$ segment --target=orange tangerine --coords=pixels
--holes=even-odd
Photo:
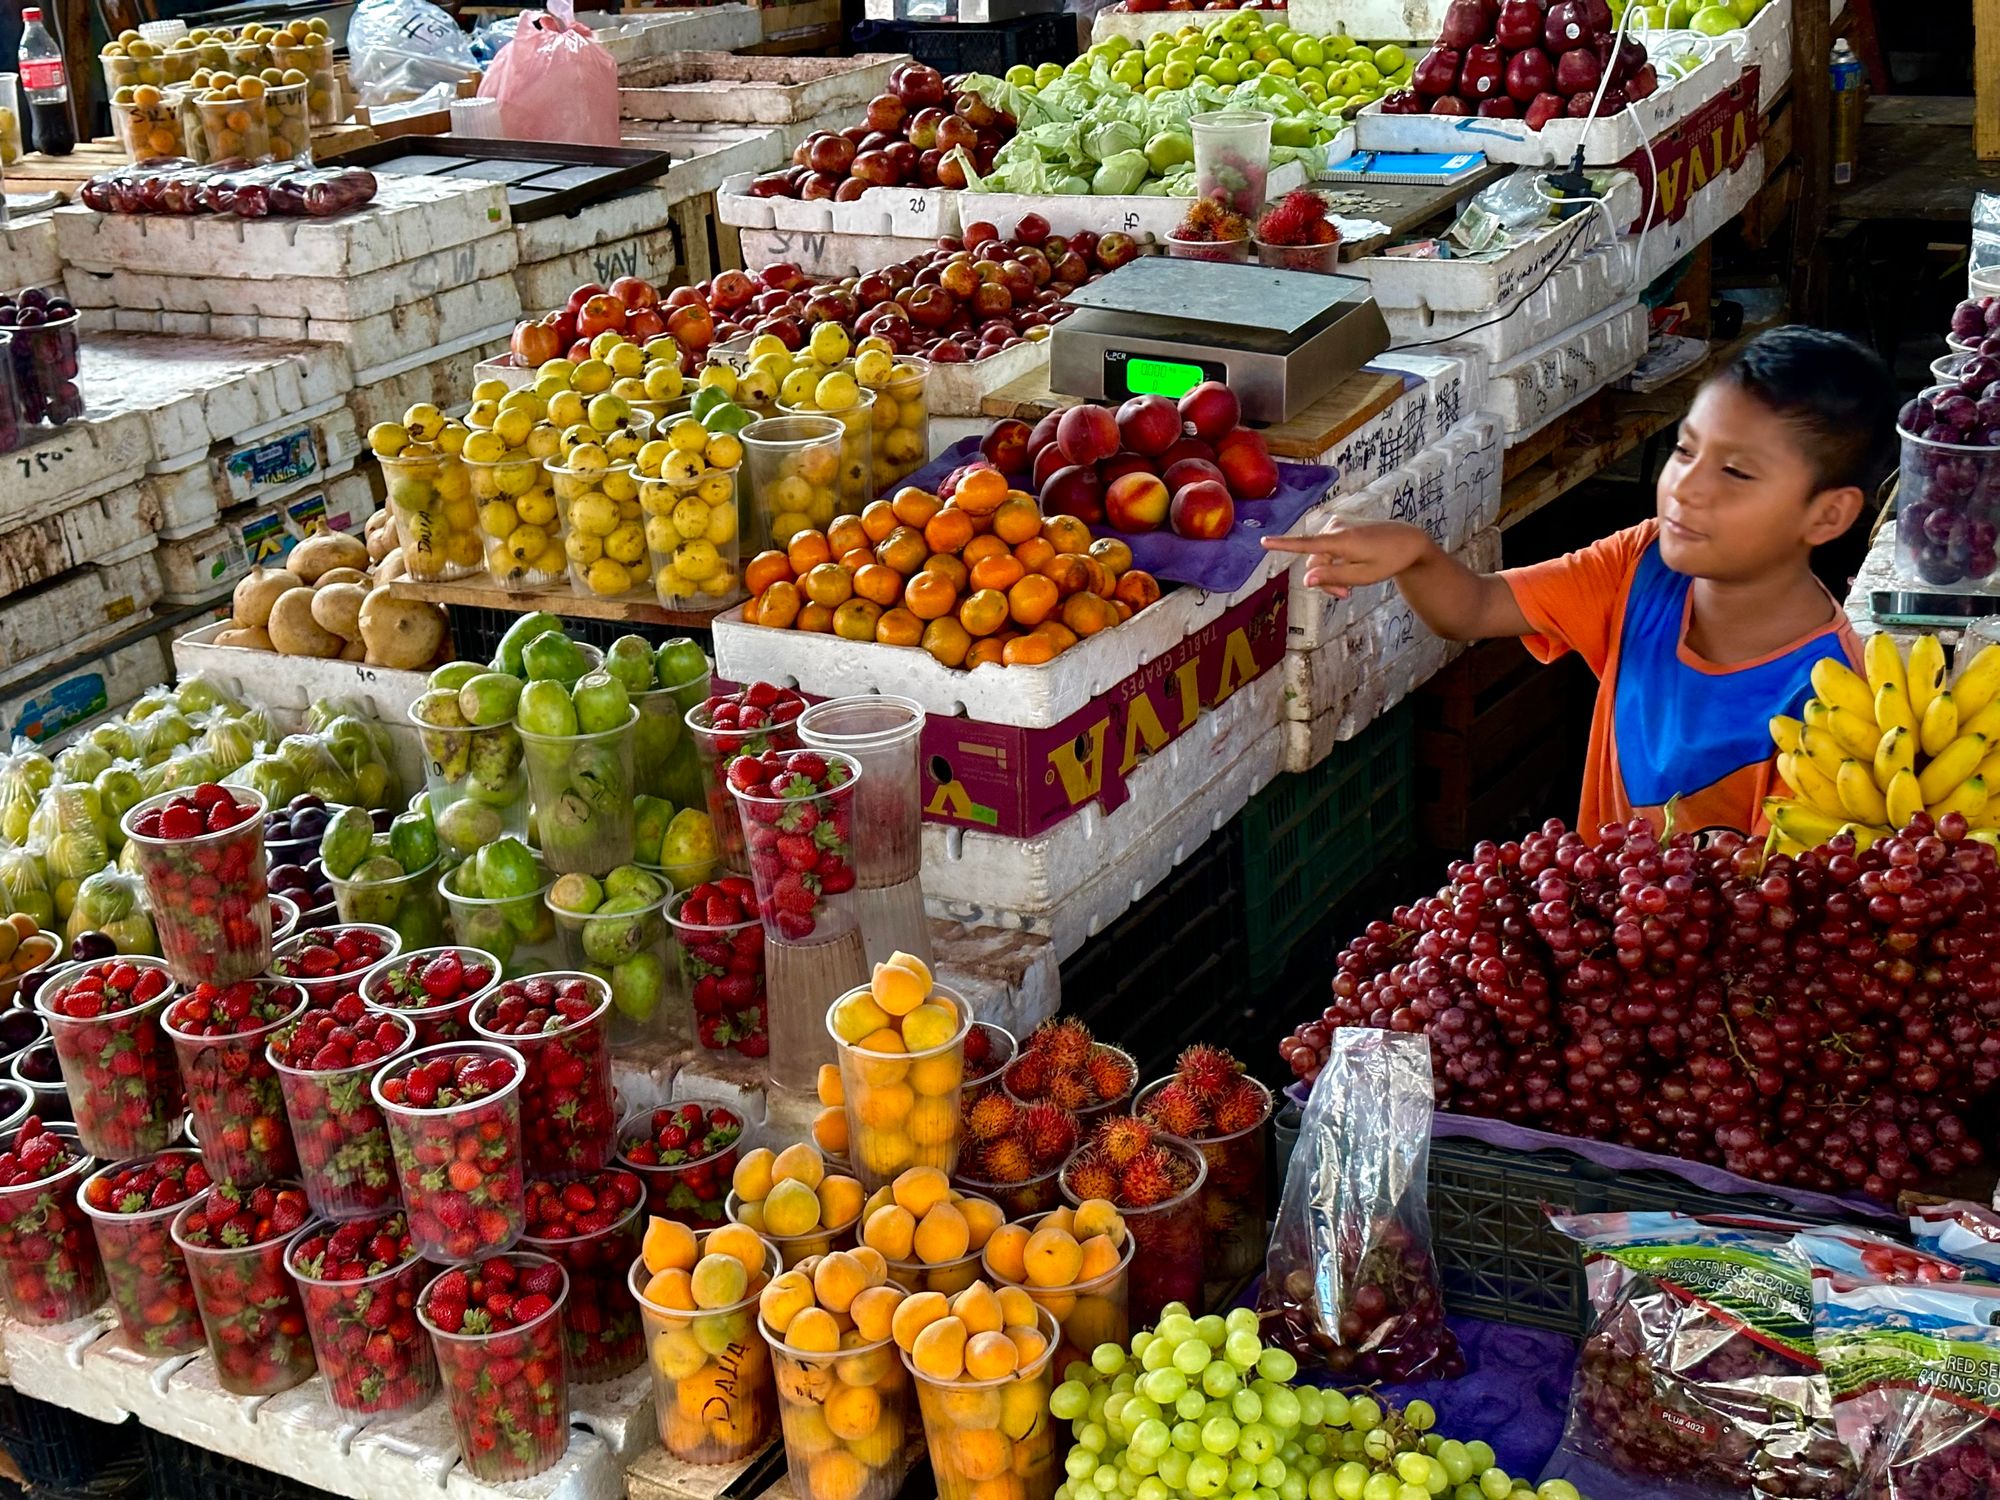
[[[851,572],[876,563],[877,559],[873,547],[861,546],[849,550],[841,554],[836,560]]]
[[[872,548],[872,542],[858,516],[844,515],[836,518],[827,529],[826,535],[830,549],[835,555],[843,555],[856,549]]]
[[[1114,596],[1118,602],[1125,604],[1135,612],[1142,610],[1157,602],[1161,595],[1161,589],[1153,575],[1142,570],[1130,569],[1119,575],[1116,581]]]
[[[1006,640],[997,636],[990,636],[973,642],[964,659],[965,666],[969,670],[988,664],[1003,665]]]
[[[1015,495],[1004,500],[993,514],[993,534],[1010,546],[1022,543],[1040,535],[1042,519],[1038,504],[1030,497]]]
[[[1059,653],[1058,649],[1048,637],[1031,633],[1005,642],[1002,647],[1002,663],[1009,666],[1024,666],[1044,664],[1054,659]]]
[[[799,618],[802,600],[796,584],[787,578],[769,584],[758,600],[758,623],[773,628],[790,628]]]
[[[1056,619],[1049,619],[1036,626],[1031,633],[1045,637],[1054,642],[1058,653],[1076,644],[1078,638],[1076,633]]]
[[[802,631],[817,633],[833,633],[834,609],[815,602],[806,604],[800,609],[797,620],[797,628]]]
[[[960,605],[957,613],[959,622],[971,636],[990,637],[1006,625],[1009,617],[1007,595],[994,590],[980,590],[969,595]]]
[[[1083,558],[1070,553],[1060,553],[1043,566],[1042,573],[1056,584],[1060,596],[1065,599],[1088,590],[1089,575]]]
[[[1076,517],[1068,515],[1054,515],[1044,520],[1040,533],[1062,554],[1086,554],[1092,541],[1088,524]]]
[[[926,543],[934,554],[956,554],[974,539],[975,533],[972,518],[965,510],[952,506],[944,506],[922,528]]]
[[[915,648],[921,643],[925,623],[904,607],[896,606],[885,611],[877,622],[875,639],[882,644]]]
[[[871,543],[880,542],[896,528],[898,523],[890,502],[877,500],[870,503],[862,510],[860,518],[864,532]]]
[[[833,634],[854,641],[870,642],[876,639],[876,628],[882,613],[881,606],[869,600],[849,599],[834,611]]]
[[[969,583],[969,565],[956,555],[939,552],[933,554],[926,560],[922,571],[937,573],[951,581],[956,592],[965,593]]]
[[[1039,573],[1051,559],[1058,555],[1054,547],[1044,538],[1038,535],[1013,546],[1013,553],[1030,573]]]
[[[1020,561],[1007,552],[1003,551],[997,555],[984,557],[971,566],[970,580],[975,590],[994,590],[1004,593],[1025,576],[1026,570]]]
[[[891,508],[897,519],[905,525],[921,530],[943,508],[943,502],[934,494],[914,487],[906,486],[897,491],[890,501]]]
[[[762,623],[762,601],[760,596],[752,596],[746,600],[742,606],[742,619],[745,624],[755,626]]]
[[[773,583],[791,581],[793,577],[791,565],[785,553],[768,549],[754,557],[744,569],[744,585],[754,594],[762,595]]]
[[[951,612],[957,602],[958,591],[944,574],[926,569],[909,578],[903,592],[903,606],[921,621],[936,620]]]
[[[1116,580],[1102,562],[1093,557],[1085,556],[1082,560],[1089,578],[1088,586],[1091,592],[1102,598],[1110,599],[1115,591]]]
[[[802,584],[807,597],[813,602],[835,609],[848,600],[853,592],[851,571],[839,563],[823,562],[810,569],[803,577]]]
[[[969,568],[975,568],[978,563],[994,557],[1012,557],[1009,548],[997,538],[987,533],[976,537],[966,545],[959,555]]]
[[[1090,636],[1117,623],[1108,602],[1093,593],[1078,593],[1066,600],[1062,611],[1061,622],[1079,636]]]
[[[970,635],[954,616],[932,620],[926,627],[921,644],[942,665],[955,668],[965,664],[974,643]]]
[[[855,572],[852,578],[852,587],[855,595],[884,608],[896,605],[901,600],[903,577],[894,569],[875,562],[871,562]]]
[[[954,503],[975,516],[993,515],[1008,496],[1009,487],[1005,478],[998,470],[987,468],[975,468],[963,474],[953,497]]]
[[[787,544],[786,555],[795,575],[802,576],[818,565],[829,561],[833,555],[826,536],[816,529],[808,529],[795,534]]]
[[[918,571],[931,553],[924,532],[908,526],[899,526],[876,545],[874,555],[879,562],[906,577]]]
[[[1105,537],[1093,541],[1088,548],[1088,555],[1097,559],[1115,576],[1120,576],[1131,568],[1133,560],[1130,546],[1120,538]]]

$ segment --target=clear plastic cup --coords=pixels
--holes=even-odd
[[[662,798],[680,809],[704,805],[700,762],[694,740],[686,728],[685,715],[709,696],[712,670],[705,657],[703,670],[681,682],[636,694],[632,700],[641,715],[635,734],[635,772],[639,794]]]
[[[81,313],[32,327],[9,329],[8,339],[14,362],[14,375],[24,420],[59,428],[82,414],[84,405],[77,383],[80,367]]]
[[[453,581],[479,572],[483,559],[471,478],[459,455],[439,453],[423,457],[377,457],[387,490],[387,504],[394,521],[408,576],[421,581]]]
[[[260,85],[258,96],[253,98],[229,97],[214,89],[195,94],[193,103],[209,161],[243,160],[257,163],[271,155],[270,132]]]
[[[1267,243],[1252,236],[1257,262],[1266,267],[1316,274],[1336,274],[1339,270],[1341,245],[1339,241],[1323,244],[1289,245]]]
[[[306,42],[290,44],[274,42],[268,47],[273,65],[282,70],[304,72],[307,76],[307,101],[310,123],[317,126],[338,124],[344,116],[343,103],[333,57],[332,43],[329,38],[315,37]]]
[[[688,921],[685,915],[687,892],[681,892],[670,900],[664,912],[676,944],[676,965],[681,986],[691,1005],[696,1042],[706,1050],[731,1051],[755,1058],[768,1057],[770,1041],[763,924],[760,917],[723,927]]]
[[[46,1124],[58,1122],[73,1123],[73,1110],[63,1079],[60,1061],[53,1041],[47,1038],[26,1047],[7,1064],[7,1079],[28,1091],[32,1110]]]
[[[419,1337],[415,1305],[421,1288],[435,1269],[415,1255],[358,1279],[329,1280],[314,1272],[325,1264],[301,1260],[301,1248],[318,1237],[335,1233],[342,1226],[321,1218],[305,1225],[287,1244],[285,1265],[299,1290],[319,1369],[325,1378],[327,1399],[334,1408],[352,1421],[387,1419],[417,1411],[428,1404],[438,1389],[438,1372],[430,1341]],[[370,1234],[382,1233],[399,1240],[407,1228],[405,1215],[398,1209],[356,1223]]]
[[[631,863],[634,851],[635,780],[633,750],[637,710],[632,709],[624,725],[591,734],[544,736],[520,730],[533,800],[537,810],[536,829],[545,866],[557,875],[576,872],[602,877],[621,864]]]
[[[570,468],[553,456],[543,464],[560,513],[571,586],[579,596],[608,600],[638,599],[650,596],[651,578],[643,519],[639,503],[639,481],[630,462],[594,468]]]
[[[312,161],[312,124],[308,99],[309,83],[302,79],[294,82],[269,85],[266,90],[265,105],[272,154],[276,160],[288,160],[298,165],[309,165]]]
[[[63,1137],[78,1154],[75,1160],[47,1177],[0,1190],[0,1291],[10,1312],[23,1323],[42,1325],[65,1323],[87,1315],[104,1302],[107,1291],[104,1269],[89,1221],[76,1197],[79,1184],[97,1168],[96,1159],[82,1152],[73,1128],[56,1126],[50,1132]],[[0,1128],[8,1142],[29,1106],[25,1089],[19,1091],[20,1105]]]
[[[839,752],[853,759],[864,769],[853,812],[859,833],[855,860],[856,885],[863,888],[894,887],[919,876],[922,862],[919,750],[926,716],[923,707],[913,699],[879,694],[835,698],[808,706],[796,722],[800,742],[805,747]]]
[[[987,1381],[941,1380],[923,1374],[908,1354],[902,1355],[914,1378],[939,1500],[982,1500],[997,1492],[1016,1500],[1051,1500],[1064,1472],[1058,1457],[1057,1424],[1046,1415],[1055,1376],[1056,1321],[1042,1308],[1038,1325],[1048,1345],[1041,1354],[1011,1375]],[[1003,1490],[992,1487],[999,1476],[1006,1476]]]
[[[800,748],[795,720],[769,724],[750,731],[714,728],[707,705],[699,703],[687,711],[684,721],[694,742],[702,776],[703,788],[724,870],[744,876],[750,873],[741,822],[734,801],[724,786],[722,770],[727,761],[740,754],[760,755],[771,749],[786,750]]]
[[[644,1163],[633,1160],[629,1154],[636,1143],[656,1138],[673,1106],[638,1110],[619,1122],[617,1165],[639,1177],[646,1190],[646,1213],[681,1223],[702,1231],[724,1221],[731,1192],[730,1185],[742,1146],[740,1141],[698,1160],[679,1163]],[[694,1103],[710,1108],[722,1105],[718,1100],[681,1099],[675,1105]]]
[[[1971,352],[1950,352],[1931,361],[1930,369],[1934,382],[1947,383],[1954,382],[1958,374],[1976,355]]]
[[[136,163],[155,158],[185,155],[185,140],[178,108],[162,89],[150,84],[115,92],[111,99],[112,133],[124,149],[129,161]]]
[[[926,465],[930,459],[928,389],[930,361],[912,356],[899,356],[894,363],[897,373],[874,390],[875,402],[871,410],[872,482],[876,495],[887,494],[891,487]]]
[[[371,923],[339,923],[302,931],[281,942],[274,942],[270,974],[301,984],[315,1007],[332,1005],[345,992],[358,989],[361,979],[369,970],[400,953],[403,940],[394,928]],[[307,950],[333,946],[348,930],[363,933],[377,941],[384,951],[340,963],[319,976],[308,972],[304,957]]]
[[[629,1267],[640,1254],[646,1223],[643,1200],[626,1209],[611,1225],[589,1234],[573,1236],[523,1235],[521,1246],[558,1262],[568,1276],[568,1298],[563,1315],[570,1379],[587,1385],[616,1378],[637,1368],[646,1355],[640,1316],[628,1280]]]
[[[462,896],[453,887],[467,866],[460,864],[440,877],[440,889],[450,912],[453,930],[460,939],[494,955],[504,979],[543,972],[564,965],[563,947],[545,899],[554,882],[545,872],[541,887],[528,895],[490,899]]]
[[[1208,1236],[1204,1210],[1204,1191],[1208,1173],[1207,1161],[1193,1144],[1164,1134],[1155,1139],[1193,1164],[1196,1172],[1190,1185],[1173,1199],[1151,1207],[1119,1210],[1137,1247],[1130,1276],[1131,1322],[1142,1327],[1153,1325],[1166,1303],[1181,1300],[1191,1307],[1201,1304]],[[1066,1170],[1062,1182],[1064,1198],[1074,1207],[1082,1201],[1071,1188]]]
[[[443,899],[437,888],[442,859],[435,859],[422,868],[399,877],[375,881],[344,880],[328,876],[335,892],[337,910],[343,922],[385,927],[395,931],[405,952],[448,943],[451,933]]]
[[[426,790],[440,845],[458,859],[470,858],[481,847],[504,836],[524,837],[528,826],[529,794],[520,739],[511,722],[482,728],[435,727],[426,722],[420,698],[406,710],[423,749]]]
[[[447,1264],[497,1254],[512,1245],[525,1228],[523,1148],[520,1114],[521,1084],[527,1070],[519,1050],[489,1042],[460,1042],[419,1049],[376,1071],[370,1090],[387,1123],[404,1204],[409,1213],[413,1243],[424,1258]],[[513,1063],[514,1078],[494,1092],[444,1108],[418,1108],[386,1100],[382,1085],[433,1059],[501,1055]]]
[[[672,936],[663,912],[671,892],[635,911],[576,913],[548,904],[566,967],[586,974],[605,985],[613,1001],[610,1032],[621,1045],[641,1040],[679,1036],[687,1033],[686,1012],[671,993]]]
[[[1248,239],[1213,241],[1189,240],[1170,234],[1164,237],[1168,257],[1215,263],[1247,264],[1251,257],[1251,245]]]
[[[271,908],[272,936],[274,957],[279,944],[290,938],[297,929],[301,914],[299,906],[290,897],[278,892],[272,892],[267,899]]]
[[[189,1219],[196,1211],[214,1208],[218,1198],[236,1195],[232,1189],[219,1184],[201,1199],[184,1205],[171,1223],[172,1238],[187,1266],[219,1385],[239,1396],[267,1396],[295,1387],[313,1375],[316,1365],[297,1284],[285,1267],[289,1233],[248,1245],[222,1245],[212,1233],[201,1243],[186,1234]],[[302,1191],[295,1182],[272,1184],[278,1190]]]
[[[22,444],[26,420],[16,382],[10,345],[5,341],[0,341],[0,453],[12,452]],[[8,106],[0,101],[0,161],[4,161],[7,144],[4,132],[8,116]]]
[[[212,1178],[244,1189],[294,1176],[299,1168],[279,1080],[267,1053],[269,1038],[301,1016],[310,1002],[302,986],[280,979],[241,981],[255,987],[252,1016],[264,1019],[231,1035],[202,1035],[181,1028],[189,1024],[188,1010],[199,998],[184,994],[165,1009],[161,1024],[173,1043],[206,1166]]]
[[[769,1441],[777,1418],[769,1348],[761,1332],[757,1304],[762,1289],[780,1270],[779,1252],[767,1242],[764,1272],[750,1278],[744,1298],[713,1310],[684,1311],[647,1299],[649,1277],[643,1258],[633,1261],[628,1279],[645,1324],[654,1379],[656,1412],[662,1444],[675,1459],[698,1465],[732,1464],[751,1457]]]
[[[333,1069],[290,1066],[275,1056],[276,1042],[267,1043],[266,1057],[277,1074],[299,1161],[300,1174],[311,1206],[322,1218],[338,1222],[378,1215],[394,1209],[399,1200],[393,1155],[385,1121],[368,1088],[374,1072],[414,1048],[417,1028],[407,1015],[391,1014],[402,1033],[401,1041],[383,1058]]]
[[[33,1111],[30,1091],[23,1085],[0,1078],[0,1152],[11,1149],[14,1133]],[[64,1133],[71,1141],[76,1140],[73,1128]],[[11,1012],[25,1016],[27,1012]]]
[[[119,89],[141,85],[160,86],[167,82],[163,53],[140,58],[121,53],[102,52],[99,56],[107,96],[115,96]]]
[[[949,1176],[956,1167],[962,1135],[960,1092],[965,1074],[965,1043],[972,1009],[963,997],[940,985],[933,985],[933,994],[951,1001],[957,1009],[958,1026],[947,1042],[919,1051],[886,1053],[843,1042],[834,1030],[834,1018],[844,1001],[867,990],[863,985],[833,1001],[825,1013],[826,1031],[835,1048],[842,1084],[849,1145],[847,1155],[864,1190],[872,1193],[912,1166],[933,1167]]]
[[[886,1259],[890,1279],[912,1292],[935,1291],[949,1297],[954,1296],[980,1277],[981,1250],[969,1250],[965,1255],[943,1262],[929,1263],[918,1260]]]
[[[49,1028],[81,1143],[90,1154],[114,1162],[145,1155],[167,1147],[180,1115],[181,1083],[170,1042],[160,1019],[179,991],[172,985],[145,1004],[84,1019],[58,1014],[52,1004],[94,964],[72,964],[51,977],[36,997],[37,1008]],[[132,956],[117,961],[143,969],[168,970],[163,960]],[[16,1059],[17,1067],[36,1050],[32,1048]]]
[[[1204,1214],[1210,1233],[1206,1257],[1206,1275],[1213,1280],[1234,1279],[1254,1273],[1263,1263],[1268,1242],[1265,1227],[1268,1199],[1266,1149],[1269,1122],[1276,1100],[1260,1082],[1264,1098],[1264,1114],[1254,1123],[1224,1135],[1192,1141],[1208,1164]],[[1147,1084],[1133,1100],[1133,1112],[1143,1117],[1150,1098],[1173,1079],[1170,1075]]]
[[[521,1085],[519,1106],[533,1125],[522,1134],[526,1171],[532,1177],[567,1178],[598,1171],[610,1160],[615,1146],[617,1118],[613,1101],[610,1050],[611,987],[596,975],[575,971],[556,971],[534,977],[553,981],[582,980],[599,998],[593,1012],[556,1030],[527,1035],[505,1034],[494,1029],[495,1009],[505,997],[507,983],[486,993],[471,1009],[471,1027],[480,1038],[516,1051],[526,1061],[526,1076]]]
[[[1037,1305],[1050,1313],[1058,1324],[1057,1350],[1054,1365],[1058,1372],[1077,1360],[1088,1362],[1092,1351],[1101,1343],[1125,1344],[1130,1336],[1130,1271],[1138,1243],[1128,1232],[1116,1265],[1106,1272],[1065,1286],[1045,1287],[1006,1276],[982,1255],[983,1273],[996,1285],[1019,1285]],[[1043,1214],[1037,1214],[1024,1225],[1031,1234],[1039,1227]]]
[[[470,1017],[476,1003],[494,991],[502,981],[499,961],[492,952],[467,945],[443,944],[429,948],[413,949],[381,962],[362,977],[358,994],[368,1010],[403,1015],[414,1024],[416,1048],[432,1048],[442,1043],[468,1041],[475,1036]],[[456,954],[463,964],[483,964],[491,973],[487,983],[451,1000],[419,1004],[412,1003],[417,997],[400,994],[396,983],[412,962],[445,953]]]
[[[1219,202],[1226,208],[1249,219],[1260,213],[1267,199],[1271,134],[1274,117],[1263,111],[1227,109],[1190,115],[1197,196]]]
[[[23,153],[22,108],[18,85],[18,75],[11,72],[0,72],[0,167],[8,166],[18,161]]]
[[[128,1343],[139,1352],[155,1356],[200,1349],[205,1336],[186,1262],[170,1231],[173,1221],[188,1202],[199,1201],[200,1194],[164,1206],[127,1213],[109,1212],[93,1207],[86,1196],[91,1182],[124,1162],[98,1168],[79,1190],[79,1205],[91,1221],[113,1306]],[[198,1151],[177,1149],[166,1154],[198,1161]]]
[[[152,839],[135,831],[138,820],[149,811],[188,795],[182,790],[166,791],[132,806],[120,823],[143,880],[162,955],[178,984],[229,983],[261,974],[271,962],[270,912],[262,831],[267,799],[252,787],[229,788],[237,804],[252,803],[257,813],[229,828],[183,840]]]
[[[565,1273],[562,1290],[539,1317],[517,1327],[489,1333],[446,1333],[421,1311],[428,1300],[429,1288],[419,1297],[419,1318],[430,1335],[464,1464],[472,1478],[486,1484],[508,1483],[543,1472],[562,1458],[569,1444],[569,1401],[563,1330],[569,1287]],[[545,1255],[517,1253],[508,1257],[518,1269],[549,1262]]]
[[[756,420],[738,434],[744,446],[754,525],[752,544],[784,547],[800,530],[825,529],[840,512],[843,446],[847,428],[836,417],[816,415],[787,415]]]
[[[853,405],[837,410],[791,405],[780,402],[779,411],[789,417],[823,416],[839,423],[842,429],[840,464],[836,480],[836,514],[858,514],[875,496],[873,460],[873,410],[877,393],[863,389]]]
[[[793,1494],[812,1500],[895,1500],[908,1473],[908,1434],[915,1416],[911,1381],[891,1337],[828,1354],[807,1353],[790,1347],[760,1319],[760,1330],[771,1350],[779,1412]]]
[[[830,789],[800,797],[756,796],[731,786],[744,832],[750,872],[768,936],[782,942],[805,943],[824,940],[855,925],[846,903],[834,905],[834,898],[853,888],[857,866],[857,810],[865,777],[859,760],[839,752],[824,752],[830,770],[844,766],[848,777]],[[816,886],[800,891],[795,871],[786,861],[784,842],[803,814],[811,817],[807,831],[820,852]]]
[[[1898,428],[1901,458],[1896,537],[1898,571],[1933,587],[1991,589],[2000,577],[2000,448],[1944,443]],[[1924,392],[1926,400],[1944,397],[1942,387]]]
[[[1043,1213],[1062,1204],[1059,1166],[1017,1182],[999,1183],[983,1180],[963,1171],[954,1172],[951,1183],[964,1192],[991,1199],[1000,1204],[1009,1222]]]
[[[737,493],[740,468],[708,469],[691,481],[644,478],[640,483],[640,504],[657,600],[665,609],[718,610],[733,602],[741,593],[740,516]]]
[[[859,1211],[842,1224],[830,1226],[822,1225],[801,1233],[789,1235],[778,1234],[762,1224],[760,1205],[745,1205],[737,1193],[732,1189],[725,1200],[725,1211],[730,1222],[744,1224],[778,1250],[782,1270],[790,1270],[808,1258],[855,1247],[861,1218]],[[745,1208],[760,1210],[755,1216],[746,1221]]]
[[[1088,1137],[1092,1124],[1111,1113],[1129,1113],[1128,1101],[1132,1098],[1132,1088],[1128,1087],[1125,1093],[1115,1099],[1102,1101],[1073,1111],[1076,1115],[1083,1135]],[[1002,1084],[1009,1097],[1022,1104],[1042,1101],[1023,1095],[1015,1086],[1018,1077],[1010,1065],[1002,1074]],[[1107,1043],[1095,1042],[1093,1048],[1113,1054],[1123,1060],[1125,1075],[1136,1080],[1136,1065],[1128,1052]]]
[[[567,565],[560,514],[541,463],[524,455],[483,462],[462,458],[477,512],[484,567],[493,581],[509,592],[542,591],[559,585],[566,575]]]

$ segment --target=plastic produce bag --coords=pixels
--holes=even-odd
[[[145,902],[143,879],[138,875],[109,866],[86,877],[79,885],[75,905],[67,922],[66,937],[71,943],[84,932],[99,931],[112,939],[121,954],[158,955],[157,939]]]
[[[0,839],[16,845],[27,842],[29,824],[41,794],[54,778],[52,761],[25,739],[16,739],[12,752],[0,757]]]
[[[1918,1248],[1946,1258],[1990,1280],[2000,1280],[2000,1212],[1971,1202],[1956,1201],[1920,1205],[1910,1214],[1909,1229]]]
[[[252,728],[244,721],[216,715],[203,733],[200,745],[219,773],[225,775],[248,763],[257,752],[258,744]]]
[[[33,917],[44,930],[54,926],[55,914],[53,896],[45,869],[38,855],[26,847],[0,848],[0,906],[4,906],[4,914],[19,912]]]
[[[348,37],[349,77],[361,104],[375,106],[426,95],[436,88],[445,99],[453,96],[460,81],[478,76],[480,70],[467,36],[447,12],[425,0],[363,0],[350,17]]]
[[[574,22],[571,0],[550,0],[548,11],[524,10],[518,18],[513,42],[500,53],[480,83],[479,97],[500,99],[503,132],[507,138],[611,146],[619,144],[617,64],[588,28]]]
[[[1582,1344],[1561,1448],[1547,1472],[1570,1479],[1595,1498],[1669,1496],[1684,1500],[1763,1495],[1834,1500],[1847,1494],[1854,1477],[1851,1457],[1835,1429],[1831,1403],[1813,1348],[1809,1264],[1792,1245],[1793,1225],[1742,1220],[1708,1221],[1671,1212],[1551,1216],[1552,1227],[1582,1244],[1595,1322]]]
[[[1290,1160],[1258,1305],[1265,1337],[1282,1343],[1304,1367],[1350,1381],[1410,1381],[1454,1377],[1463,1372],[1463,1358],[1444,1318],[1441,1289],[1431,1254],[1427,1206],[1427,1163],[1434,1095],[1429,1044],[1423,1036],[1345,1027],[1332,1038],[1332,1050],[1305,1107],[1298,1143]]]
[[[174,701],[182,713],[192,715],[220,709],[232,717],[242,712],[242,705],[207,674],[198,672],[181,680],[173,691]]]

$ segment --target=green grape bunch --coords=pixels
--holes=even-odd
[[[1575,1486],[1559,1478],[1536,1486],[1499,1468],[1489,1444],[1441,1437],[1432,1406],[1418,1399],[1399,1410],[1372,1395],[1291,1386],[1298,1368],[1292,1354],[1259,1340],[1257,1314],[1245,1308],[1195,1318],[1177,1301],[1164,1307],[1156,1328],[1133,1333],[1129,1346],[1099,1344],[1086,1362],[1071,1362],[1049,1398],[1052,1416],[1071,1425],[1072,1440],[1055,1500],[1380,1500],[1583,1500]]]

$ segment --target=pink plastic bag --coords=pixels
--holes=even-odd
[[[616,61],[594,38],[590,28],[575,22],[572,0],[550,0],[548,11],[524,10],[519,16],[514,40],[500,52],[480,83],[479,96],[500,99],[503,132],[506,138],[610,146],[619,144],[619,94]]]

